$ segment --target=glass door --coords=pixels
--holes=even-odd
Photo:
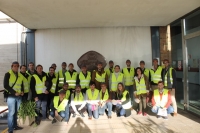
[[[187,56],[188,68],[187,72],[188,86],[188,110],[195,113],[200,115],[200,36],[198,36],[186,40],[186,46]]]

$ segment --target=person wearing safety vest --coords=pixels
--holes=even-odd
[[[145,69],[145,62],[144,61],[140,61],[139,66],[140,64],[140,68],[141,68],[144,75],[148,78],[149,78],[149,71],[146,67]]]
[[[35,120],[36,124],[39,124],[40,122],[40,118],[39,116],[41,111],[42,116],[42,121],[49,121],[49,119],[47,117],[46,113],[47,103],[49,91],[47,89],[47,76],[45,72],[43,72],[43,68],[42,65],[37,65],[36,69],[37,73],[33,75],[31,79],[30,86],[32,93],[32,98],[35,100],[36,104],[36,109],[37,107],[36,111],[37,115]],[[41,107],[41,110],[40,109]]]
[[[83,113],[85,112],[87,108],[86,106],[86,102],[85,99],[86,101],[85,97],[86,98],[84,93],[81,92],[81,87],[80,85],[76,85],[75,91],[71,96],[71,101],[70,112],[74,115],[71,117],[76,117],[76,115],[81,115],[81,117],[85,117]]]
[[[69,100],[69,104],[70,104],[71,98],[71,92],[68,88],[69,86],[67,82],[66,81],[63,85],[63,88],[57,92],[61,92],[59,91],[64,90],[66,91],[65,95],[65,99]]]
[[[138,99],[139,104],[139,108],[138,115],[144,114],[143,115],[143,116],[147,116],[146,98],[149,92],[149,82],[147,77],[145,76],[147,75],[144,75],[141,68],[139,67],[137,67],[136,70],[136,76],[134,78],[134,94],[136,99]]]
[[[149,96],[149,101],[151,101],[154,89],[157,89],[158,82],[161,81],[162,81],[161,73],[162,71],[162,67],[158,65],[158,59],[153,59],[153,67],[149,70],[150,72],[149,76],[150,88],[151,88]],[[150,106],[152,106],[151,103],[148,103],[148,106],[152,107]]]
[[[152,112],[158,114],[158,110],[160,109],[164,111],[166,110],[168,115],[169,114],[170,114],[174,112],[174,110],[172,106],[170,104],[172,103],[171,98],[170,92],[169,90],[164,88],[164,84],[163,81],[159,81],[158,84],[158,89],[155,89],[153,94],[152,101],[153,109],[152,107]],[[161,118],[162,116],[161,115],[157,115],[158,118]],[[166,116],[162,117],[165,119],[168,119],[168,117]]]
[[[58,96],[58,77],[55,73],[55,71],[54,67],[50,67],[49,70],[49,72],[47,74],[47,80],[48,84],[47,89],[49,93],[48,95],[47,108],[48,110],[47,109],[47,114],[50,114],[48,113],[50,109],[51,100],[52,101],[54,97],[54,96]]]
[[[85,65],[82,65],[81,67],[81,71],[77,76],[76,84],[79,85],[81,85],[81,91],[82,93],[86,93],[86,91],[89,87],[89,84],[91,80],[91,72],[87,71],[87,69]]]
[[[22,97],[24,95],[23,90],[23,78],[24,78],[18,71],[19,67],[19,63],[17,62],[13,62],[11,66],[11,70],[10,70],[5,74],[4,79],[4,89],[5,87],[4,94],[4,98],[7,99],[8,111],[8,118],[7,116],[8,124],[8,131],[9,133],[13,133],[13,130],[20,130],[24,128],[18,126],[17,123],[17,112],[21,103]]]
[[[124,74],[120,72],[120,66],[118,65],[116,65],[114,69],[114,73],[113,73],[110,75],[109,84],[110,91],[115,92],[117,91],[117,86],[119,82],[125,83],[124,82]]]
[[[104,82],[108,85],[108,77],[106,72],[104,71],[102,62],[98,62],[97,65],[97,69],[93,71],[92,76],[92,80],[91,81],[95,82],[96,88],[96,89],[100,90],[101,88],[101,83]]]
[[[68,101],[69,100],[65,99],[65,90],[61,90],[60,92],[59,90],[59,96],[56,96],[53,98],[50,115],[55,119],[52,120],[52,124],[57,122],[56,118],[54,118],[59,116],[63,118],[62,122],[63,121],[68,123],[69,119],[69,108]]]
[[[66,66],[67,68],[67,66],[66,62],[62,62],[62,66],[61,64],[62,68],[62,69],[58,71],[58,84],[59,90],[62,89],[63,85],[65,81],[65,74],[67,71]]]
[[[20,68],[20,72],[23,76],[23,80],[24,94],[22,97],[23,102],[24,101],[28,100],[28,95],[30,90],[30,86],[29,77],[32,77],[30,76],[26,73],[26,66],[25,65],[21,65]]]
[[[105,70],[108,76],[108,80],[109,78],[111,73],[112,74],[114,71],[114,63],[111,59],[109,62],[109,68],[108,68]]]
[[[176,81],[176,73],[175,69],[172,68],[169,64],[169,60],[167,59],[166,58],[163,62],[163,63],[165,66],[165,67],[162,71],[162,79],[164,83],[165,88],[169,90],[171,95],[172,105],[174,109],[174,113],[173,116],[177,116],[177,105],[175,97]]]
[[[66,82],[69,84],[69,88],[72,93],[75,89],[76,84],[77,74],[76,70],[74,70],[74,66],[71,62],[68,66],[69,70],[65,73]]]
[[[118,103],[116,105],[116,109],[117,117],[123,116],[127,117],[131,115],[131,104],[129,92],[127,90],[126,91],[124,86],[123,83],[119,82],[121,83],[118,83],[117,88],[117,92],[115,100],[117,100],[114,102]]]
[[[131,99],[131,103],[133,106],[134,101],[133,103],[134,98],[133,91],[134,78],[135,72],[135,68],[133,67],[131,67],[131,61],[130,60],[126,60],[126,65],[128,66],[122,69],[122,73],[124,74],[124,80],[125,88],[129,93]]]
[[[108,109],[108,119],[111,119],[112,111],[112,102],[111,102],[109,94],[110,94],[106,86],[106,83],[101,83],[100,99],[99,104],[99,115],[104,115],[106,109]]]
[[[34,63],[32,62],[31,61],[28,65],[28,70],[25,72],[30,76],[37,73],[37,71],[35,69]]]
[[[97,119],[99,118],[98,107],[98,103],[100,99],[99,92],[99,90],[95,88],[95,82],[91,82],[90,84],[90,88],[86,91],[86,98],[88,113],[89,118],[87,119],[91,120],[92,118],[92,114],[94,118]]]

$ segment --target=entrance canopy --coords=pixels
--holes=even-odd
[[[0,0],[0,10],[20,23],[26,27],[30,29],[36,29],[59,28],[64,28],[87,27],[93,27],[128,26],[165,26],[171,22],[175,20],[200,6],[200,0],[14,0]]]

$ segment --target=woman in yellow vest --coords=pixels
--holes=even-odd
[[[124,83],[118,83],[117,88],[117,94],[115,100],[118,100],[114,102],[117,102],[116,106],[116,110],[117,114],[118,117],[123,116],[127,117],[131,115],[131,101],[129,93],[126,89],[125,91],[125,88],[123,84]]]
[[[59,93],[59,96],[55,96],[53,100],[50,114],[54,119],[53,118],[52,124],[56,122],[57,121],[56,118],[53,117],[56,117],[61,116],[65,122],[68,122],[69,120],[69,110],[68,101],[69,100],[65,99],[65,93],[67,93],[63,90],[62,89]]]
[[[144,116],[148,115],[147,114],[146,99],[147,95],[149,92],[149,82],[147,77],[145,76],[147,75],[144,75],[141,68],[139,67],[137,67],[136,70],[136,76],[134,78],[134,90],[135,98],[140,100],[138,100],[139,102],[139,108],[138,115],[141,115],[143,113]]]
[[[100,99],[99,106],[99,115],[104,115],[105,109],[108,109],[108,119],[111,119],[112,105],[109,94],[109,92],[106,86],[106,83],[101,83]]]
[[[89,118],[90,121],[92,118],[92,114],[94,118],[97,119],[99,118],[98,107],[98,103],[100,99],[99,96],[99,90],[95,88],[95,84],[96,83],[92,82],[90,84],[90,90],[89,88],[86,92],[86,99],[88,112]]]

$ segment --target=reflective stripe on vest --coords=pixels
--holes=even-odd
[[[58,112],[65,111],[65,109],[68,103],[68,100],[67,99],[63,99],[63,100],[58,107],[59,97],[60,96],[54,96],[54,101],[53,99],[54,107]]]
[[[76,85],[77,72],[73,72],[72,77],[71,76],[69,72],[68,71],[65,73],[66,79],[66,81],[69,85],[69,89],[74,89]]]
[[[155,83],[159,83],[157,82],[162,81],[161,77],[162,67],[160,66],[158,66],[157,70],[154,72],[151,68],[150,72],[151,76],[151,81]]]
[[[147,93],[146,88],[144,76],[142,76],[139,82],[137,78],[135,78],[136,87],[137,93],[137,95],[138,95]]]
[[[61,87],[63,86],[64,82],[64,78],[62,70],[61,69],[58,73],[59,79],[58,78],[59,81],[58,86]]]
[[[35,87],[37,95],[38,94],[42,94],[43,93],[43,89],[47,88],[46,87],[45,84],[46,80],[46,76],[43,76],[42,78],[42,82],[40,79],[35,73],[33,76],[34,77],[36,82]]]
[[[164,86],[168,86],[168,82],[167,84],[168,80],[167,81],[168,77],[167,74],[168,76],[168,72],[170,72],[169,75],[170,73],[169,77],[170,75],[170,80],[171,86],[173,84],[172,71],[173,68],[169,68],[169,69],[165,75],[165,77]]]
[[[84,75],[81,71],[79,75],[79,76],[81,88],[84,89],[85,88],[89,88],[89,84],[91,79],[91,75],[90,77],[91,73],[89,72],[87,72],[87,76],[86,79]]]
[[[158,89],[154,90],[154,99],[156,103],[156,106],[161,107],[165,107],[168,101],[168,90],[166,89],[164,89],[162,96],[162,101],[160,98],[160,94]]]
[[[95,89],[94,90],[93,96],[92,93],[91,89],[89,89],[86,91],[88,96],[89,100],[97,100],[99,94],[99,90]]]
[[[9,86],[12,87],[13,86],[13,88],[11,89],[14,89],[17,93],[21,93],[21,87],[23,80],[23,75],[22,74],[18,72],[18,77],[17,82],[16,79],[17,77],[16,76],[12,70],[9,71],[10,75],[9,82]],[[14,87],[13,85],[15,83]],[[15,82],[16,81],[16,83]]]
[[[119,82],[123,82],[123,77],[124,77],[122,73],[119,73],[118,78],[117,76],[117,80],[115,74],[116,73],[112,73],[111,85],[111,89],[112,91],[116,91],[117,90],[117,86]]]
[[[123,67],[123,71],[125,83],[126,87],[127,86],[133,85],[134,75],[135,72],[133,67],[130,68],[130,73],[127,68],[128,67],[124,68]]]
[[[99,72],[96,72],[96,78],[95,79],[99,82],[105,82],[105,80],[106,72],[104,72],[101,76],[97,73]]]
[[[23,81],[24,89],[24,93],[28,93],[29,91],[30,86],[30,82],[28,81],[29,79],[29,77],[32,77],[30,76],[29,75],[28,79],[22,75],[23,77]]]
[[[102,100],[102,89],[100,92],[100,99],[101,101],[105,101],[109,99],[109,94],[107,88],[103,98]]]

